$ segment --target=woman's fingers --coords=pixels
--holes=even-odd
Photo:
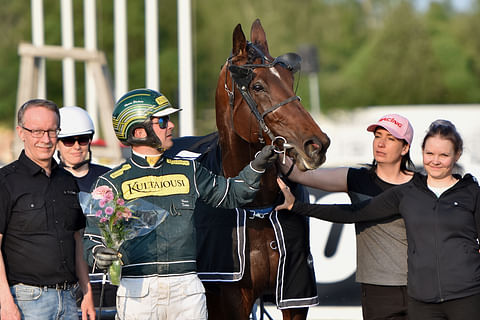
[[[280,177],[277,177],[277,183],[279,186],[284,196],[285,200],[283,204],[276,206],[275,210],[280,210],[284,209],[289,210],[292,208],[295,201],[295,197],[294,196],[291,192],[289,188],[283,181]]]

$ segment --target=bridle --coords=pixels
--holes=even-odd
[[[297,100],[300,101],[300,97],[296,95],[286,99],[283,101],[270,107],[262,113],[259,113],[258,106],[249,91],[249,85],[254,76],[254,69],[259,68],[271,68],[279,64],[294,73],[300,69],[301,57],[295,53],[288,53],[280,56],[271,61],[259,48],[249,41],[246,49],[252,49],[256,54],[254,58],[260,57],[263,63],[257,64],[250,63],[238,66],[232,63],[232,56],[227,59],[227,68],[230,73],[232,80],[232,90],[229,90],[227,83],[227,78],[225,75],[225,89],[229,97],[229,103],[232,109],[234,108],[234,92],[233,85],[235,85],[255,117],[259,125],[259,143],[265,144],[262,132],[265,132],[272,141],[272,146],[279,138],[285,141],[283,148],[287,148],[286,138],[280,137],[275,137],[266,124],[264,118],[267,114],[289,103]]]

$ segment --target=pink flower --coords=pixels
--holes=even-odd
[[[102,210],[98,210],[95,215],[97,216],[95,217],[100,217],[102,214]]]
[[[113,192],[107,192],[105,195],[104,199],[108,201],[112,201],[114,198]]]
[[[128,208],[124,208],[126,209],[122,212],[122,217],[126,219],[128,222],[129,217],[130,219],[132,215],[132,213]]]
[[[100,223],[104,223],[108,221],[108,218],[104,217],[103,216],[100,220]]]
[[[93,199],[95,199],[99,200],[103,198],[104,198],[107,193],[112,193],[112,191],[110,187],[106,186],[99,186],[93,190],[91,194]]]
[[[119,205],[122,206],[126,203],[125,202],[122,198],[118,198],[116,202],[118,206]]]
[[[99,206],[102,208],[104,208],[107,202],[105,199],[101,199],[99,202]]]
[[[111,215],[113,214],[114,210],[112,207],[106,207],[105,209],[105,213],[110,216]]]

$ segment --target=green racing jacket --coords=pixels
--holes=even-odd
[[[240,207],[252,201],[259,187],[261,174],[248,165],[235,178],[226,178],[214,174],[194,160],[173,159],[161,157],[152,168],[143,157],[133,153],[131,158],[122,164],[101,176],[94,184],[91,190],[104,185],[109,186],[115,194],[127,201],[142,198],[155,206],[163,209],[168,212],[165,219],[151,232],[124,242],[119,250],[122,256],[122,277],[142,277],[154,275],[166,276],[171,275],[179,275],[196,272],[196,239],[193,215],[196,200],[200,199],[211,206],[215,207],[232,208]],[[99,228],[88,218],[84,240],[85,256],[90,265],[94,265],[93,251],[98,246],[103,246]]]

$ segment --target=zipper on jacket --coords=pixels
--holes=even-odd
[[[435,202],[434,215],[434,243],[435,261],[436,267],[437,283],[440,303],[444,301],[441,285],[440,278],[440,271],[438,251],[439,250],[438,243],[438,214],[439,202],[440,198],[443,194],[438,197],[433,191],[429,189],[425,181],[421,188],[425,193],[431,197],[433,197]]]
[[[437,272],[437,277],[440,302],[444,302],[445,300],[443,296],[443,292],[440,279],[441,279],[440,270],[440,265],[439,261],[438,254],[440,248],[438,248],[438,222],[439,224],[438,211],[439,203],[441,198],[444,198],[447,193],[451,193],[454,190],[462,187],[463,186],[459,183],[464,179],[459,179],[453,186],[446,190],[438,197],[437,198],[436,202],[435,215],[436,219],[435,228],[436,237],[435,235],[435,246],[436,248],[435,252],[436,256]],[[429,191],[433,193],[430,189]]]
[[[438,254],[439,250],[438,237],[438,228],[439,220],[438,216],[439,200],[441,198],[437,198],[435,202],[435,230],[434,240],[435,246],[435,254],[436,268],[437,280],[439,295],[440,301],[443,302],[443,297],[441,284],[440,277],[441,279],[440,270],[439,256]]]

